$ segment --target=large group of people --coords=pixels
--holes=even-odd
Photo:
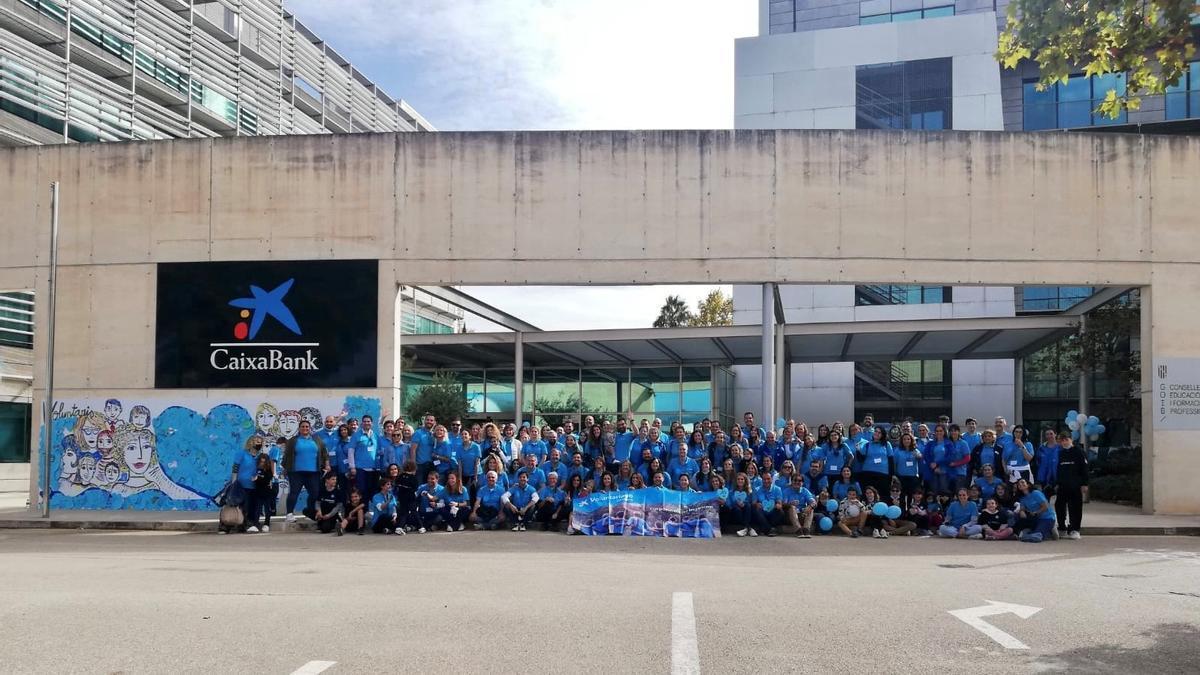
[[[427,413],[415,428],[404,421],[326,417],[320,430],[305,420],[293,438],[250,437],[232,460],[231,482],[243,489],[244,531],[268,533],[277,502],[285,504],[285,521],[294,522],[302,488],[308,499],[300,512],[323,533],[394,534],[530,528],[571,532],[572,500],[592,494],[646,488],[713,493],[719,504],[721,530],[737,536],[839,534],[884,539],[899,535],[1036,542],[1059,537],[1078,539],[1088,476],[1087,457],[1068,434],[1047,429],[1036,440],[1020,425],[1010,428],[1002,416],[984,430],[970,417],[961,426],[944,417],[929,425],[908,420],[878,425],[870,414],[859,423],[821,424],[814,429],[803,422],[779,420],[774,428],[763,428],[748,411],[741,422],[727,428],[708,418],[687,427],[678,421],[665,428],[661,419],[597,419],[587,415],[579,428],[570,420],[558,427],[452,421],[446,426]]]

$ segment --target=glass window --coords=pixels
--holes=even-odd
[[[535,369],[535,397],[534,406],[537,414],[542,417],[548,413],[576,417],[580,414],[580,372],[576,369]]]
[[[891,14],[877,14],[879,15],[865,16],[860,17],[860,25],[866,25],[882,23],[887,23],[891,21]]]
[[[1038,91],[1034,80],[1026,81],[1023,87],[1023,124],[1025,130],[1068,128],[1122,124],[1127,123],[1127,115],[1124,111],[1115,119],[1096,112],[1110,90],[1115,90],[1119,96],[1125,94],[1126,78],[1124,73],[1111,73],[1089,77],[1079,75],[1073,76],[1066,82],[1047,87],[1044,91]]]
[[[514,416],[515,408],[515,401],[514,370],[492,370],[485,371],[486,385],[486,394],[484,400],[484,413],[497,415],[508,420]],[[532,377],[532,373],[528,372],[526,377]]]
[[[25,463],[30,461],[31,433],[31,405],[26,403],[18,403],[2,402],[0,406],[0,463],[11,462]]]
[[[915,61],[859,66],[856,70],[856,127],[862,129],[888,129],[892,128],[941,129],[951,128],[952,59],[928,59]]]
[[[584,369],[582,373],[583,377],[583,391],[582,410],[584,414],[591,414],[613,420],[618,413],[624,413],[628,396],[628,368],[616,369]]]
[[[940,7],[928,8],[924,10],[924,18],[933,18],[949,16],[953,16],[955,13],[955,5],[947,5]]]
[[[932,18],[950,16],[955,15],[955,6],[952,4],[937,7],[899,12],[860,16],[860,25],[864,25],[893,22],[913,21],[925,18]]]
[[[676,366],[665,368],[634,368],[631,372],[631,406],[636,416],[661,417],[666,425],[679,417],[681,393],[679,378],[679,370]]]
[[[952,287],[944,286],[891,285],[860,285],[856,287],[856,306],[882,305],[948,303],[952,301]]]
[[[918,20],[922,18],[922,10],[912,10],[914,11],[897,12],[892,14],[892,21],[895,22]]]
[[[1200,117],[1200,61],[1190,63],[1187,69],[1176,84],[1167,88],[1165,95],[1166,119],[1170,120]]]
[[[711,416],[713,407],[712,388],[712,383],[710,379],[710,368],[706,366],[696,367],[684,366],[682,370],[682,395],[681,400],[685,423],[689,421],[698,421]]]

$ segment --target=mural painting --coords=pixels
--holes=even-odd
[[[181,400],[178,396],[154,394],[138,399],[57,400],[53,416],[50,507],[58,509],[216,510],[212,497],[229,481],[232,461],[252,434],[269,439],[268,447],[279,437],[291,438],[297,434],[301,420],[308,420],[315,430],[321,428],[325,415],[357,417],[367,414],[379,419],[380,399],[357,396],[315,401],[278,398],[267,401],[250,397],[234,397],[214,403],[212,399]]]

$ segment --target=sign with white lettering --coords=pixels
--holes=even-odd
[[[376,383],[378,265],[377,261],[307,261],[285,262],[215,262],[159,264],[157,281],[156,388],[291,388],[374,387]]]
[[[1153,371],[1153,423],[1157,429],[1172,430],[1200,430],[1200,358],[1161,358],[1154,360]]]

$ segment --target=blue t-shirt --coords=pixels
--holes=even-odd
[[[464,477],[473,477],[478,473],[482,452],[478,443],[472,442],[458,450],[458,461]]]
[[[861,498],[863,492],[858,482],[854,481],[846,483],[839,480],[831,485],[831,495],[840,502],[847,498],[849,489],[853,488]]]
[[[495,487],[490,487],[486,484],[479,487],[477,491],[477,499],[480,506],[484,506],[499,509],[502,495],[506,492],[506,488],[501,486],[498,480]]]
[[[243,448],[234,451],[231,458],[231,465],[236,465],[237,469],[237,481],[240,487],[249,490],[254,489],[254,479],[257,474],[256,459],[256,455]]]
[[[890,443],[882,443],[870,442],[863,448],[862,455],[862,471],[870,473],[883,474],[889,474],[889,459],[892,453],[892,449]]]
[[[778,485],[773,485],[768,488],[764,486],[757,487],[754,492],[754,503],[760,505],[765,512],[770,512],[783,501],[783,495],[781,490]]]
[[[427,512],[436,508],[436,503],[444,497],[444,486],[440,485],[436,485],[431,489],[428,483],[425,483],[418,489],[417,494],[420,501],[421,508]]]
[[[946,510],[946,524],[956,528],[975,523],[978,516],[978,507],[974,502],[968,501],[965,506],[956,500],[950,503]]]
[[[1034,514],[1043,505],[1048,505],[1048,501],[1043,492],[1039,490],[1032,490],[1029,494],[1022,496],[1018,501],[1029,514]],[[1054,508],[1048,508],[1037,517],[1041,520],[1056,520],[1056,514]]]
[[[539,490],[546,482],[545,474],[541,469],[537,468],[521,467],[517,471],[514,477],[518,477],[520,474],[524,473],[528,475],[528,483],[535,490]]]
[[[318,447],[316,441],[311,437],[298,436],[295,440],[294,447],[293,471],[302,472],[314,472],[318,470],[317,464],[318,458]]]
[[[372,498],[370,505],[370,510],[373,514],[370,524],[373,526],[385,519],[389,521],[397,514],[397,506],[396,499],[393,493],[389,491],[385,493],[376,493]]]
[[[538,490],[539,500],[541,501],[552,500],[557,504],[561,504],[565,498],[565,492],[559,487],[551,488],[547,485]]]
[[[417,445],[415,459],[418,464],[427,464],[432,462],[432,453],[434,442],[434,437],[431,431],[422,427],[414,431],[411,442]]]
[[[614,449],[614,461],[618,462],[622,462],[630,459],[632,447],[637,436],[635,432],[626,430],[626,432],[614,432],[614,438],[615,442]]]
[[[742,490],[735,490],[730,493],[729,500],[739,507],[747,505],[751,498],[750,494]]]
[[[920,463],[916,456],[916,452],[912,450],[905,450],[899,447],[893,448],[893,457],[895,465],[895,472],[897,476],[910,477],[915,477],[919,475],[920,469]]]
[[[1000,452],[1001,448],[995,445],[990,446],[986,445],[981,445],[980,447],[979,460],[980,466],[987,465],[995,465],[997,456]]]
[[[996,486],[1001,483],[1000,479],[994,476],[989,480],[982,476],[978,476],[973,481],[975,485],[979,487],[981,500],[985,501],[995,495]]]
[[[684,462],[680,462],[677,455],[671,462],[666,472],[671,475],[672,484],[677,484],[680,476],[686,474],[691,476],[699,471],[697,463],[694,459],[688,458]]]
[[[802,509],[806,507],[811,503],[815,502],[815,497],[807,488],[803,487],[796,489],[790,486],[783,489],[783,501],[796,507]]]
[[[509,487],[509,502],[516,508],[521,509],[529,504],[536,492],[534,486],[527,484],[523,489],[519,484],[515,484]]]

